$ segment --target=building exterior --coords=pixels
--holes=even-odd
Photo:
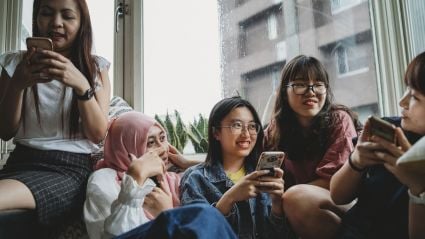
[[[331,84],[337,102],[348,106],[357,111],[363,120],[368,115],[378,113],[378,101],[373,49],[373,45],[368,2],[364,0],[219,0],[221,41],[223,96],[228,97],[238,93],[253,103],[265,123],[267,123],[274,103],[273,95],[279,84],[280,72],[285,62],[300,54],[311,55],[322,61],[326,67],[330,76]]]

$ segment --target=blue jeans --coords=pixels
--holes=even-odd
[[[195,239],[199,238],[206,239],[214,239],[218,238],[223,239],[237,239],[237,238],[224,216],[215,208],[207,204],[191,204],[163,212],[155,219],[115,238],[118,239],[130,238],[157,239],[166,239],[170,238],[177,239]]]

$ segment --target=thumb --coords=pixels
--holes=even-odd
[[[171,195],[171,193],[169,185],[165,175],[164,175],[160,181],[159,184],[160,182],[160,187],[167,195]]]
[[[403,151],[407,151],[411,146],[411,145],[405,135],[400,127],[397,127],[395,131],[396,133],[397,144],[401,147]]]

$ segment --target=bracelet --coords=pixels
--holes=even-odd
[[[365,168],[359,168],[358,166],[354,165],[354,163],[352,161],[352,156],[353,152],[351,152],[348,159],[349,164],[352,169],[357,172],[361,173],[365,171]]]
[[[420,204],[425,205],[425,192],[420,193],[419,196],[416,196],[411,193],[410,189],[408,189],[408,191],[409,199],[410,203],[416,204]]]

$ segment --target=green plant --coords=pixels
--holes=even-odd
[[[194,147],[196,153],[206,153],[208,149],[208,119],[204,118],[200,113],[198,121],[195,118],[193,123],[189,123],[189,126],[187,131],[187,135]]]
[[[176,110],[174,110],[174,121],[168,112],[167,113],[165,117],[165,120],[161,120],[161,118],[157,115],[155,115],[155,119],[163,126],[167,133],[168,140],[170,144],[177,148],[180,152],[183,152],[183,150],[186,145],[188,136],[186,127],[183,122],[181,118],[180,113]]]

